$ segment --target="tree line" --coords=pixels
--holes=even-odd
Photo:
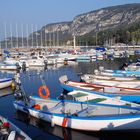
[[[123,26],[115,28],[109,29],[102,31],[101,31],[97,33],[93,33],[93,34],[91,33],[87,35],[83,36],[77,37],[77,44],[82,46],[89,45],[87,46],[94,45],[113,45],[117,43],[123,43],[127,45],[139,45],[140,43],[140,23],[136,23],[132,25]]]

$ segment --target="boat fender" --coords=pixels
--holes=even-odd
[[[64,65],[68,65],[68,61],[66,60],[64,60]]]
[[[38,110],[41,110],[41,106],[38,104],[36,104],[32,106],[34,108]]]
[[[12,90],[15,90],[16,88],[16,86],[14,82],[12,82],[11,85]]]
[[[66,126],[68,122],[68,118],[64,118],[62,123],[62,127],[66,127]]]
[[[10,123],[8,122],[4,122],[2,127],[5,128],[9,129],[8,128],[10,127]]]
[[[38,93],[41,98],[49,98],[50,94],[50,92],[48,88],[49,87],[42,85],[44,86],[40,86],[38,90]],[[42,91],[45,90],[46,94],[43,94]]]

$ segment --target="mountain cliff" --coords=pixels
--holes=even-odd
[[[34,37],[37,33],[38,37],[41,36],[41,32],[43,36],[43,39],[45,35],[48,40],[50,34],[50,39],[52,39],[53,38],[57,40],[59,36],[59,39],[67,40],[71,38],[71,37],[75,35],[78,36],[83,36],[92,33],[93,35],[97,32],[102,31],[108,29],[119,27],[128,26],[140,21],[140,4],[136,3],[138,4],[132,4],[122,5],[104,8],[79,15],[74,18],[73,21],[69,22],[56,23],[47,25],[41,28],[42,29],[37,32],[34,32]],[[32,35],[31,33],[30,38]]]
[[[136,42],[137,45],[140,40],[140,3],[133,3],[135,4],[130,4],[114,6],[110,7],[104,8],[86,13],[76,16],[72,21],[49,24],[44,26],[39,30],[32,33],[27,38],[21,39],[23,38],[14,38],[12,42],[10,39],[12,37],[10,37],[6,40],[2,42],[2,43],[4,47],[7,41],[8,46],[12,46],[10,45],[13,44],[13,46],[41,46],[50,46],[65,45],[72,44],[72,40],[74,35],[78,38],[82,37],[82,39],[81,39],[84,43],[84,45],[88,43],[88,45],[103,44],[107,41],[108,45],[111,39],[110,36],[113,36],[113,40],[115,37],[115,43],[118,42],[124,43],[131,42]],[[101,40],[97,40],[96,37],[97,34],[101,36],[97,37]],[[88,39],[84,40],[83,38],[88,36]]]

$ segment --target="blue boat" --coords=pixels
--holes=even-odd
[[[134,89],[134,91],[131,91],[131,89],[133,90],[133,89],[132,87],[129,92],[128,93],[127,89],[129,90],[129,88],[122,88],[123,89],[122,91],[118,88],[114,87],[107,87],[105,92],[105,87],[100,85],[99,85],[95,87],[95,85],[93,84],[84,83],[84,82],[69,81],[66,76],[63,76],[59,78],[60,83],[63,89],[69,92],[76,90],[80,90],[87,91],[91,93],[102,95],[110,97],[116,97],[118,98],[119,96],[119,99],[131,102],[140,103],[140,98],[139,89],[137,90]],[[124,89],[124,92],[121,92],[123,91]]]
[[[114,75],[117,74],[115,75],[119,74],[122,75],[120,74],[124,75],[126,74],[127,75],[140,75],[140,71],[133,71],[119,70],[104,70],[104,72],[113,73]]]

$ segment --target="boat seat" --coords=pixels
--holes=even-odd
[[[97,110],[97,107],[88,107],[84,109],[77,112],[76,115],[82,117],[82,116],[86,116],[90,115],[93,111]]]

